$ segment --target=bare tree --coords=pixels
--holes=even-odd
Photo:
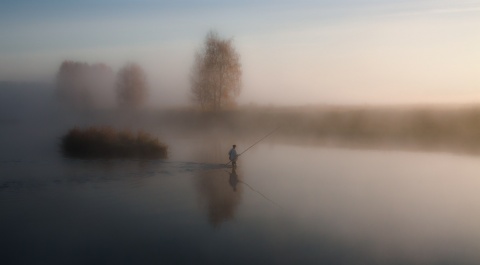
[[[241,79],[242,73],[240,59],[239,55],[234,48],[232,39],[221,39],[216,32],[211,31],[206,35],[204,47],[196,53],[190,81],[191,85],[192,99],[204,110],[209,110],[218,111],[227,106],[235,104],[235,97],[239,95],[241,91]]]
[[[117,73],[117,97],[119,105],[123,107],[132,108],[137,108],[143,105],[146,100],[148,87],[147,82],[146,75],[142,67],[135,63],[128,63]]]

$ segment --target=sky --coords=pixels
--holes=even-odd
[[[240,104],[279,105],[353,104],[357,105],[429,103],[480,103],[480,0],[322,0],[312,1],[218,0],[204,1],[182,0],[173,1],[131,0],[64,1],[56,0],[9,0],[0,2],[0,80],[53,82],[60,63],[65,59],[93,63],[102,62],[117,70],[127,62],[136,62],[145,68],[151,89],[150,104],[167,105],[189,105],[189,76],[195,52],[201,48],[206,32],[216,30],[223,38],[233,38],[235,47],[241,58],[243,73],[243,88],[238,100]]]

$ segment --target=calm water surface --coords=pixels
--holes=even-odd
[[[170,141],[170,159],[162,161],[118,160],[77,160],[60,157],[51,137],[40,134],[30,144],[11,137],[14,124],[1,130],[1,143],[9,152],[0,152],[0,264],[342,264],[480,264],[480,158],[431,153],[359,150],[293,146],[266,142],[258,145],[240,158],[236,172],[223,166],[231,143],[190,139]],[[240,152],[251,143],[237,143]]]

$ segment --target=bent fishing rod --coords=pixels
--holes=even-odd
[[[279,126],[272,131],[256,142],[241,153],[237,155],[237,157],[243,154],[249,150],[251,148],[265,139],[271,135],[275,132],[281,127]],[[229,161],[229,162],[224,165],[227,165],[233,161]]]

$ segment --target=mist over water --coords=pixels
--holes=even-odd
[[[226,264],[264,263],[269,264],[476,264],[480,262],[480,234],[477,228],[480,221],[479,181],[477,175],[480,169],[479,157],[474,153],[458,152],[454,149],[430,148],[437,142],[428,142],[427,148],[419,144],[413,150],[395,142],[393,137],[371,142],[372,126],[359,124],[360,120],[371,122],[380,119],[369,112],[341,114],[334,112],[339,123],[328,123],[333,131],[315,130],[312,121],[320,117],[314,111],[310,120],[308,111],[299,116],[291,109],[269,112],[228,112],[209,115],[175,110],[126,112],[110,110],[63,110],[55,105],[53,88],[36,86],[25,88],[2,87],[0,99],[0,207],[2,214],[0,221],[2,264],[29,264],[41,262],[52,264],[151,264]],[[76,159],[63,156],[59,149],[61,137],[73,126],[97,125],[147,130],[169,145],[169,159]],[[240,153],[278,126],[279,130],[240,156],[237,169],[224,166],[228,161],[227,152],[235,143]],[[355,130],[355,134],[345,135],[342,126]],[[314,141],[312,132],[323,132],[322,137]],[[332,112],[322,112],[326,118]]]

